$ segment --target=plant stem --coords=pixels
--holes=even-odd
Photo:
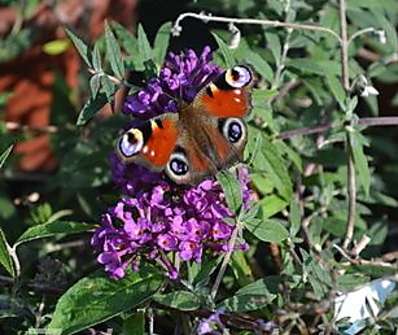
[[[375,32],[376,29],[373,27],[369,27],[360,30],[356,32],[350,37],[348,41],[348,45],[352,43],[356,38],[360,36],[371,32]]]
[[[343,245],[346,249],[351,242],[353,236],[356,214],[356,180],[355,167],[352,147],[351,143],[351,134],[349,130],[346,130],[347,161],[348,199],[348,212],[346,232],[345,239]],[[350,88],[349,79],[348,54],[348,40],[346,14],[346,0],[340,0],[339,3],[340,27],[340,34],[342,77],[342,82],[347,95],[348,96]]]
[[[353,237],[356,215],[356,183],[355,166],[353,156],[353,152],[351,142],[351,134],[348,130],[346,133],[347,156],[347,179],[348,183],[347,187],[348,193],[348,211],[347,224],[345,238],[343,243],[343,247],[347,248],[351,242]]]
[[[346,4],[345,0],[340,0],[339,10],[340,16],[340,31],[341,53],[342,76],[343,85],[347,93],[348,93],[350,85],[349,84],[349,80],[348,57],[348,43],[346,13]]]
[[[330,29],[323,27],[315,25],[309,24],[303,24],[284,22],[273,20],[259,19],[239,18],[225,17],[208,15],[200,13],[187,12],[180,15],[175,22],[174,27],[176,31],[181,31],[181,27],[180,25],[181,21],[188,17],[190,17],[201,20],[205,22],[219,22],[241,24],[250,24],[267,26],[274,27],[280,27],[293,29],[300,30],[305,30],[323,32],[331,35],[337,39],[340,43],[340,36],[334,31]]]
[[[231,237],[228,244],[228,251],[224,258],[214,284],[211,291],[211,296],[212,300],[214,300],[217,294],[220,285],[226,270],[231,258],[234,251],[237,239],[242,228],[242,223],[238,220],[237,220],[235,228],[232,233]]]

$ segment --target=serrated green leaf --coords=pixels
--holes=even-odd
[[[268,220],[256,221],[258,222],[252,221],[248,221],[244,222],[244,227],[259,239],[259,240],[267,242],[272,242],[279,243],[288,238],[289,234],[285,227],[277,220],[267,219]]]
[[[71,31],[69,29],[65,28],[66,33],[73,43],[78,52],[85,62],[89,67],[92,67],[91,60],[91,55],[90,50],[89,50],[87,45],[76,35]]]
[[[69,221],[55,221],[48,223],[34,226],[26,230],[18,239],[14,245],[19,245],[33,240],[50,237],[60,234],[75,234],[84,232],[95,229],[97,226],[93,224],[89,224],[85,223]]]
[[[351,146],[353,153],[355,165],[358,174],[359,180],[364,190],[366,196],[369,196],[370,185],[371,181],[371,177],[366,156],[364,152],[363,144],[361,140],[356,132],[352,132],[350,135]]]
[[[150,60],[152,60],[153,54],[152,49],[149,42],[146,34],[141,24],[139,24],[138,29],[138,47],[140,55],[142,56],[143,62]]]
[[[225,63],[225,64],[227,68],[231,68],[235,65],[235,61],[231,51],[228,47],[227,45],[217,34],[213,33],[212,34],[216,40],[217,43],[223,56]]]
[[[15,271],[13,261],[11,256],[9,252],[9,246],[4,233],[2,229],[0,227],[0,263],[6,270],[10,275],[14,277],[15,275]]]
[[[122,56],[121,52],[120,47],[112,31],[107,22],[105,24],[105,34],[106,50],[108,59],[110,63],[112,69],[117,78],[121,80],[124,78],[125,70]]]
[[[175,291],[167,294],[159,295],[154,295],[154,300],[159,303],[166,306],[183,311],[191,311],[196,310],[200,308],[200,300],[197,296],[190,292],[181,290],[179,291]]]
[[[101,110],[101,108],[105,106],[105,105],[108,101],[107,96],[103,93],[100,92],[95,98],[91,97],[85,104],[79,114],[78,119],[76,123],[77,126],[82,126],[86,124],[95,114]]]
[[[171,28],[172,26],[171,22],[167,22],[161,26],[158,31],[154,42],[154,60],[156,64],[161,65],[163,64],[164,59],[166,55],[167,49],[169,44]]]
[[[222,171],[217,174],[217,179],[221,186],[223,190],[227,204],[230,210],[237,213],[240,208],[242,204],[242,192],[240,184],[235,175],[228,171]]]
[[[159,289],[163,282],[160,276],[154,272],[154,269],[150,268],[135,273],[129,272],[126,277],[121,280],[114,280],[109,278],[105,275],[94,274],[80,280],[65,292],[65,293],[58,301],[52,320],[48,326],[47,331],[56,330],[60,330],[62,335],[69,335],[74,334],[91,326],[105,321],[146,301]]]
[[[5,162],[11,153],[13,149],[14,145],[10,145],[0,156],[0,169],[4,167]]]

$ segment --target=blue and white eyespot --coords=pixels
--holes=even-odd
[[[249,84],[252,80],[252,74],[250,70],[247,67],[243,66],[234,66],[233,68],[227,71],[226,78],[226,82],[231,86],[235,88],[241,88]]]
[[[224,137],[232,144],[239,147],[245,141],[247,136],[246,131],[246,127],[244,123],[241,119],[237,118],[227,118],[222,124],[222,132]]]
[[[144,144],[143,140],[143,136],[142,132],[138,129],[129,129],[125,134],[124,133],[121,137],[118,144],[119,152],[120,150],[121,155],[127,158],[131,157],[139,153],[142,149]]]
[[[185,154],[181,152],[175,152],[171,154],[169,161],[166,166],[166,174],[173,180],[177,183],[177,184],[182,183],[185,181],[189,174],[189,164],[187,158]]]

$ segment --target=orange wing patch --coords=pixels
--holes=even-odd
[[[152,124],[152,133],[146,144],[141,150],[142,156],[157,168],[161,168],[167,163],[170,156],[176,144],[178,134],[178,130],[175,120],[163,119],[161,127],[157,126],[153,121]]]
[[[211,93],[203,92],[203,95],[199,98],[204,109],[212,115],[218,117],[237,117],[241,118],[247,114],[250,108],[250,101],[248,93],[246,89],[223,90],[219,89],[213,84],[208,87]]]

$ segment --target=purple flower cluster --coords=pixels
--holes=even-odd
[[[128,267],[138,271],[140,262],[145,259],[160,264],[170,278],[178,278],[178,270],[171,261],[177,257],[181,260],[200,262],[204,253],[220,253],[228,251],[228,243],[234,227],[224,221],[233,215],[228,208],[221,187],[213,178],[202,181],[199,185],[192,187],[178,187],[165,180],[162,174],[152,172],[143,167],[134,164],[126,165],[120,161],[114,153],[110,157],[113,180],[125,196],[115,206],[111,208],[102,216],[101,227],[96,230],[91,242],[98,255],[98,262],[104,266],[106,272],[113,278],[123,278]],[[151,80],[144,89],[126,99],[124,112],[135,117],[148,118],[167,112],[177,112],[177,101],[191,102],[198,91],[212,80],[221,70],[211,62],[211,50],[207,46],[199,56],[192,50],[176,55],[170,52],[158,77]],[[237,176],[241,184],[244,205],[247,207],[251,197],[251,193],[248,186],[249,180],[247,168],[237,169]],[[241,243],[237,248],[245,249],[248,245]]]
[[[105,266],[105,270],[114,278],[122,278],[125,274],[126,269],[130,266],[134,269],[138,269],[139,263],[142,259],[153,260],[162,266],[166,271],[170,278],[175,279],[178,275],[177,269],[173,266],[168,256],[172,253],[184,261],[191,261],[200,262],[205,251],[219,253],[228,251],[228,242],[234,228],[223,220],[233,215],[226,206],[224,196],[218,183],[212,180],[205,180],[196,186],[178,193],[167,182],[154,187],[151,191],[143,193],[138,197],[124,197],[102,217],[102,226],[95,232],[91,243],[95,249],[101,251],[98,257],[98,261]],[[243,194],[245,199],[250,199],[250,193],[245,184],[242,184],[242,189],[246,189]],[[245,181],[247,169],[240,169],[239,173]],[[241,243],[237,248],[245,249],[247,244]]]
[[[166,59],[165,63],[158,77],[150,80],[145,89],[141,90],[137,94],[127,98],[124,107],[124,113],[146,119],[168,112],[178,112],[178,101],[191,102],[199,90],[207,84],[221,72],[220,68],[210,62],[212,58],[212,54],[209,47],[205,47],[199,58],[192,49],[178,55],[171,52]]]

